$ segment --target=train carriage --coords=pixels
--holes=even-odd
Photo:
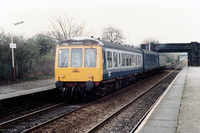
[[[143,55],[144,65],[143,64],[144,68],[144,71],[151,71],[149,70],[157,69],[159,65],[158,57],[158,53],[151,51],[145,50],[141,50],[143,51]]]
[[[141,72],[143,69],[143,62],[142,51],[139,49],[131,47],[124,46],[119,44],[114,44],[110,42],[102,41],[104,45],[102,50],[104,57],[105,63],[104,61],[103,72],[103,80],[113,79],[114,78],[122,76],[130,75],[134,73]]]

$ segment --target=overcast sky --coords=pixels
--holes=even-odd
[[[93,0],[0,0],[0,28],[3,28],[7,33],[12,31],[16,34],[23,34],[29,37],[38,33],[43,33],[49,30],[50,22],[48,21],[57,15],[66,15],[71,17],[73,16],[76,23],[80,24],[86,21],[86,30],[90,32],[94,37],[100,37],[103,30],[106,26],[113,26],[121,30],[126,38],[125,43],[131,43],[136,45],[141,43],[147,38],[152,38],[162,43],[187,43],[193,41],[200,41],[200,0],[101,0],[97,1]],[[12,24],[20,21],[25,21],[20,25],[14,26]]]

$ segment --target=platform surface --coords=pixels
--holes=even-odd
[[[180,111],[178,126],[177,131],[181,133],[200,133],[200,67],[189,67],[186,80],[185,87],[182,99],[183,99],[181,104]]]
[[[200,133],[200,67],[185,67],[168,88],[166,92],[165,92],[160,100],[157,104],[142,123],[136,132],[137,133],[192,133]]]
[[[6,99],[8,98],[15,97],[28,94],[35,93],[37,92],[49,90],[55,88],[55,82],[54,78],[51,78],[47,79],[38,80],[23,82],[15,84],[9,85],[0,86],[0,100]]]

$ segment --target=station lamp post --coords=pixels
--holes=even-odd
[[[16,44],[13,43],[13,35],[11,32],[11,40],[10,47],[12,50],[12,72],[13,80],[15,80],[15,70],[14,57],[14,48],[16,48]],[[23,23],[25,21],[21,21],[21,22],[14,23],[15,26]]]

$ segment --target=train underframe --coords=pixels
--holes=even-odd
[[[55,84],[60,84],[59,87],[56,87],[61,91],[61,95],[63,99],[68,101],[70,100],[83,99],[87,99],[94,100],[104,96],[122,88],[123,88],[136,82],[151,76],[159,72],[161,72],[165,69],[164,68],[163,66],[162,68],[154,69],[148,71],[135,73],[135,74],[119,77],[112,79],[100,82],[94,82],[90,81],[86,82],[67,82],[61,83],[61,81],[56,81],[58,82]]]

